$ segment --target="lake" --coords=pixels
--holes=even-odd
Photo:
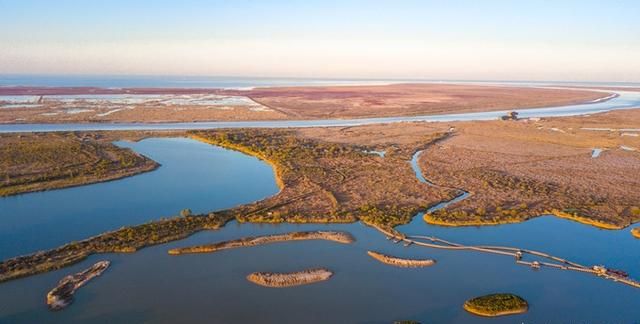
[[[390,323],[394,320],[411,319],[429,323],[639,323],[640,290],[585,274],[549,269],[533,270],[515,263],[512,258],[467,251],[446,251],[392,243],[376,230],[360,224],[308,225],[281,224],[277,225],[231,223],[220,230],[201,232],[186,239],[144,249],[134,254],[95,255],[76,265],[56,271],[0,284],[0,323],[111,323],[115,322],[184,323]],[[118,142],[158,161],[163,166],[155,171],[116,181],[0,199],[3,220],[0,224],[0,253],[3,258],[51,247],[125,225],[136,224],[175,214],[185,207],[197,212],[222,209],[277,194],[272,167],[256,158],[186,139],[148,139],[137,143]],[[426,225],[418,214],[411,223],[397,228],[404,233],[430,235],[465,244],[495,244],[540,250],[586,264],[603,264],[628,271],[632,277],[640,278],[640,241],[632,237],[628,230],[608,231],[549,216],[541,217],[519,224],[483,227],[448,228]],[[349,231],[358,241],[350,245],[322,241],[290,242],[204,254],[173,256],[166,254],[170,248],[208,243],[247,236],[316,229]],[[45,295],[64,275],[77,272],[102,259],[112,260],[112,265],[103,276],[79,290],[73,305],[60,312],[49,312],[45,304]],[[493,292],[513,292],[530,301],[530,312],[520,315],[491,319],[473,316],[462,309],[462,303],[469,298]],[[293,288],[277,289],[256,286],[245,279],[247,274],[257,271],[296,271],[309,267],[326,267],[334,271],[334,277],[321,283]],[[434,258],[439,263],[429,268],[403,269],[382,264],[366,255],[368,249],[401,257]]]

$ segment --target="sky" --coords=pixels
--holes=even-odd
[[[640,1],[543,0],[452,0],[448,1],[374,0],[315,1],[245,0],[206,1],[122,0],[98,1],[76,0],[0,0],[0,74],[163,75],[285,77],[318,78],[415,78],[453,80],[531,80],[640,82]]]

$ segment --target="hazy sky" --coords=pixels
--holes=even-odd
[[[106,1],[78,0],[0,0],[0,73],[107,74],[345,77],[457,79],[640,81],[640,1],[536,0],[402,1],[368,1],[268,1],[229,0],[217,1],[110,0]]]

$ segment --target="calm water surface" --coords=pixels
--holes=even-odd
[[[134,254],[96,255],[79,264],[58,271],[0,284],[0,323],[109,323],[117,322],[138,323],[388,323],[397,319],[411,319],[433,323],[640,323],[640,290],[588,275],[550,269],[535,271],[516,264],[512,258],[466,251],[445,251],[391,243],[376,231],[360,224],[322,225],[278,225],[238,224],[234,222],[217,231],[201,232],[185,240],[148,248]],[[185,206],[200,211],[225,208],[274,194],[277,190],[270,167],[253,158],[183,139],[153,139],[127,145],[162,162],[164,167],[154,172],[108,183],[14,197],[24,199],[34,199],[33,203],[52,202],[37,209],[38,213],[20,212],[20,205],[2,208],[3,215],[15,229],[32,234],[24,241],[14,242],[4,239],[4,235],[21,238],[3,224],[0,245],[3,255],[30,252],[35,247],[47,247],[127,223],[138,223],[174,213]],[[635,277],[640,277],[640,240],[633,239],[628,230],[606,231],[551,217],[542,217],[520,224],[475,228],[449,228],[429,226],[416,216],[412,223],[398,228],[408,234],[428,234],[467,244],[499,244],[540,250],[587,264],[602,264],[627,270]],[[285,243],[199,255],[169,256],[166,251],[170,248],[264,234],[315,229],[345,230],[352,233],[358,241],[350,245],[319,241]],[[50,313],[44,303],[44,295],[64,275],[78,271],[101,259],[112,260],[112,266],[104,275],[80,290],[73,305],[62,312]],[[527,314],[493,319],[476,317],[463,311],[461,305],[469,297],[494,292],[513,292],[529,300],[531,308]],[[331,280],[313,285],[283,289],[265,288],[248,283],[244,276],[255,271],[292,271],[321,266],[331,268],[336,274]],[[365,255],[368,249],[404,257],[436,258],[438,262],[433,268],[403,269],[382,264]],[[122,215],[119,221],[112,220],[114,213],[94,207],[103,200],[105,206],[117,205]],[[105,184],[115,187],[96,193],[93,201],[88,193]],[[38,200],[29,197],[54,195],[73,190],[77,193]],[[119,190],[140,198],[119,200]],[[70,213],[67,206],[79,206],[76,213]],[[236,164],[242,164],[242,172],[234,172]],[[141,181],[137,187],[130,184],[133,180]],[[194,198],[202,189],[208,193]],[[219,177],[233,181],[213,181]],[[146,185],[143,176],[153,180]],[[76,222],[70,230],[68,222]],[[19,211],[22,217],[11,216]]]
[[[189,139],[165,139],[149,139],[136,143],[119,141],[117,145],[134,149],[160,163],[161,167],[154,171],[115,181],[59,190],[26,194],[0,199],[0,259],[57,246],[70,241],[81,239],[126,225],[139,224],[152,220],[179,214],[180,209],[189,208],[196,214],[230,207],[264,198],[278,192],[271,167],[256,158]]]

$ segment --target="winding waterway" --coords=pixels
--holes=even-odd
[[[0,125],[0,133],[70,131],[121,130],[176,130],[199,129],[238,128],[277,128],[300,127],[338,127],[374,124],[418,121],[441,122],[483,120],[493,120],[505,115],[510,109],[498,111],[433,115],[352,119],[302,120],[226,122],[161,123],[100,123],[78,124],[71,123],[67,124],[6,124]],[[630,91],[615,91],[620,96],[604,101],[598,101],[591,103],[543,108],[517,109],[520,118],[582,115],[622,109],[628,109],[640,106],[640,92]]]
[[[359,224],[309,225],[279,225],[239,224],[232,222],[220,230],[201,232],[184,240],[144,249],[134,254],[96,255],[76,265],[61,270],[0,284],[0,323],[111,323],[115,322],[192,323],[296,323],[388,323],[402,318],[431,323],[531,323],[602,322],[631,323],[637,320],[640,299],[639,290],[586,275],[548,269],[533,271],[505,257],[461,251],[447,251],[394,244],[374,229]],[[134,224],[174,214],[186,206],[197,212],[226,208],[269,196],[277,192],[272,168],[255,158],[185,139],[148,139],[138,143],[118,143],[154,158],[163,165],[156,171],[111,182],[0,199],[2,214],[0,243],[2,258],[56,245],[128,224]],[[418,216],[411,223],[397,228],[407,234],[433,235],[466,244],[505,245],[541,250],[585,264],[604,264],[629,271],[632,277],[640,277],[640,240],[634,239],[627,230],[607,231],[552,217],[542,217],[519,224],[484,227],[447,228],[426,225]],[[349,231],[358,241],[350,245],[319,241],[282,243],[251,248],[176,257],[167,254],[168,249],[250,236],[319,229]],[[101,259],[112,260],[112,267],[101,277],[77,292],[75,304],[61,312],[49,312],[44,303],[44,295],[64,275],[78,271]],[[489,320],[466,313],[461,306],[465,299],[493,292],[511,292],[523,296],[532,306],[527,314]],[[318,284],[285,289],[272,289],[256,286],[246,281],[245,276],[254,271],[290,272],[313,267],[326,267],[336,273],[331,280]],[[404,269],[381,264],[365,254],[368,249],[399,257],[434,258],[439,262],[431,268]]]

